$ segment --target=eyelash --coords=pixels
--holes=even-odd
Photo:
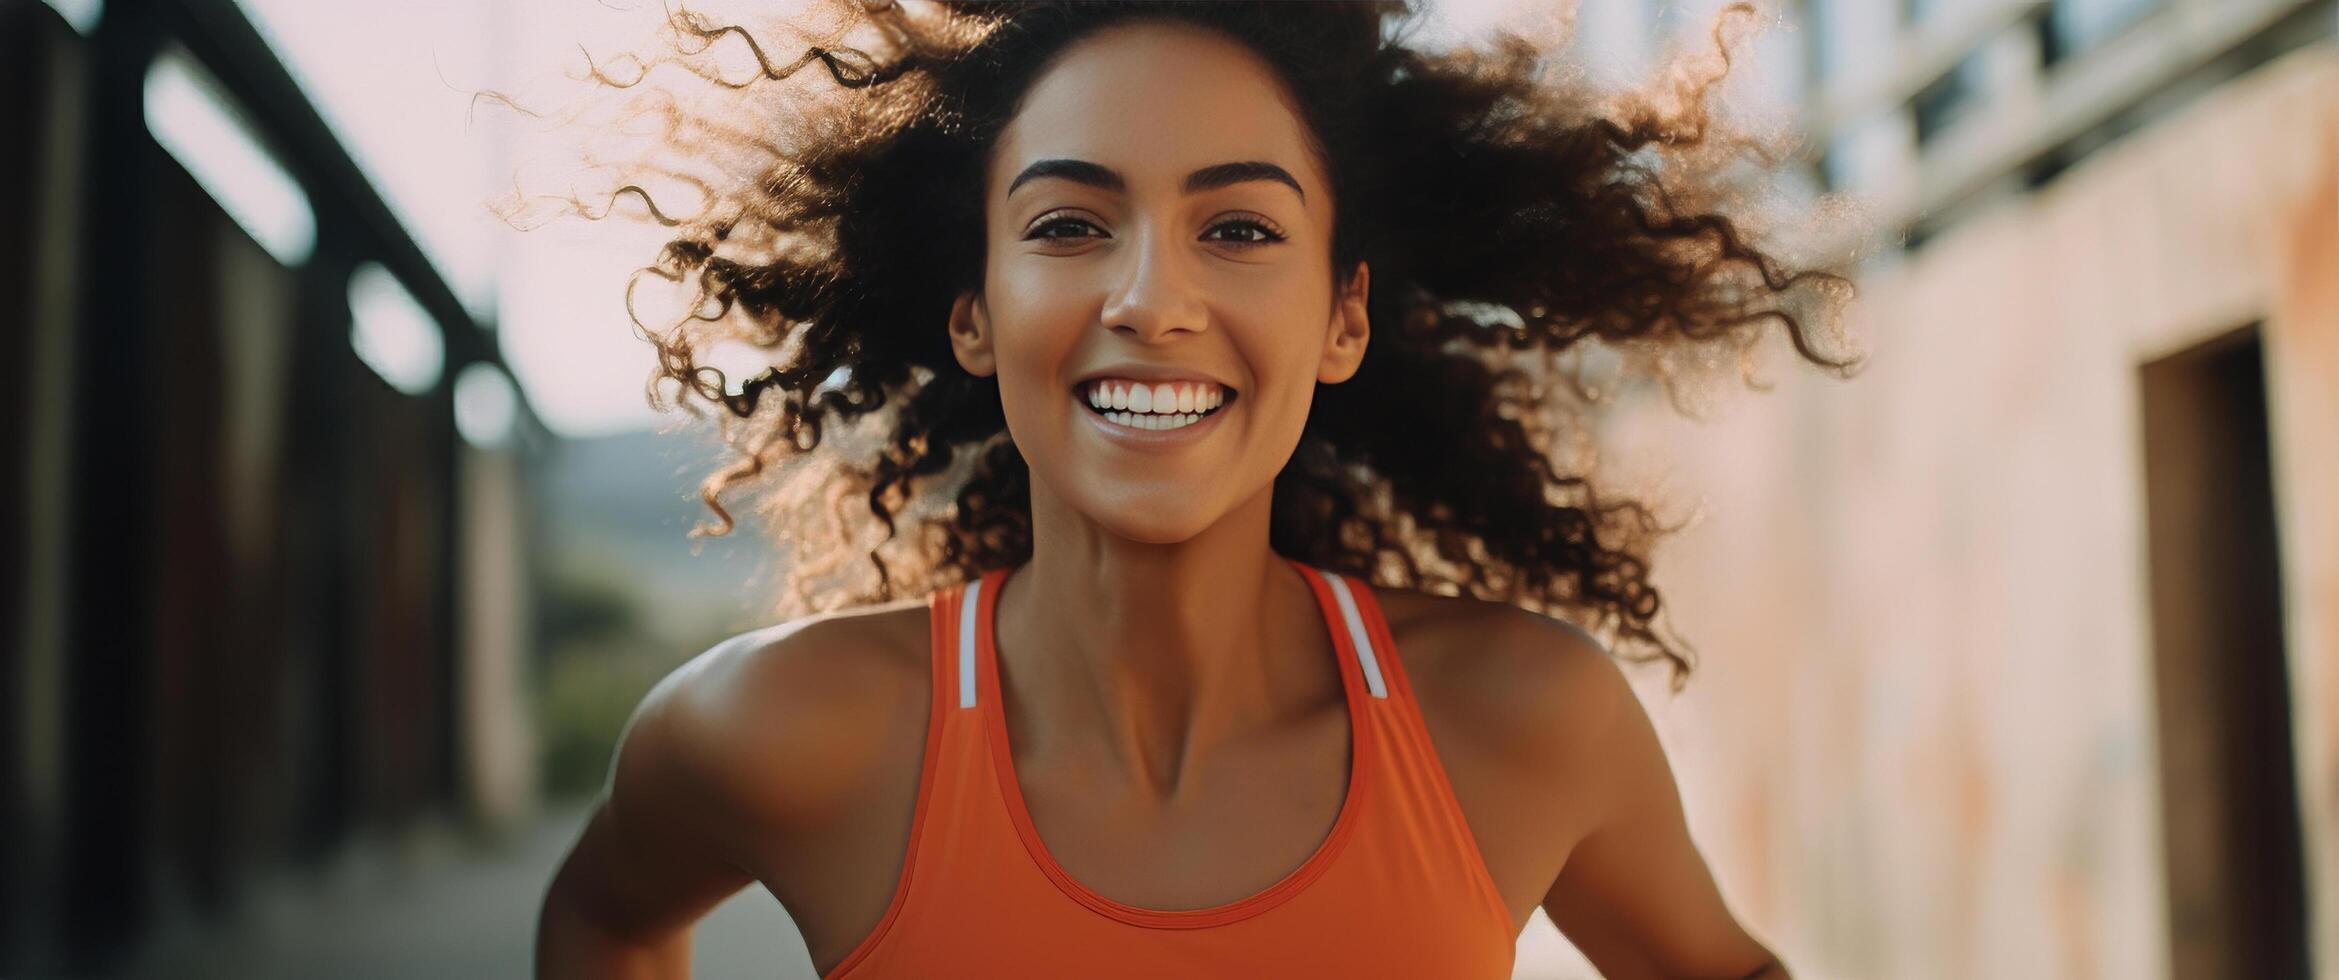
[[[1217,243],[1241,249],[1272,244],[1286,240],[1287,236],[1261,217],[1237,217],[1212,225],[1206,234],[1230,227],[1243,227],[1256,229],[1263,237],[1252,241],[1222,240]],[[1094,229],[1093,223],[1080,218],[1068,216],[1045,217],[1033,226],[1025,240],[1060,241],[1065,239],[1041,233],[1060,225],[1086,225]]]

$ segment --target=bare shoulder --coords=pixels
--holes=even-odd
[[[768,840],[771,829],[817,827],[837,812],[850,809],[877,774],[886,747],[894,742],[906,712],[919,719],[929,683],[924,604],[908,601],[844,612],[817,615],[745,632],[717,644],[671,671],[643,699],[628,724],[612,774],[612,799],[662,790],[712,806],[702,811],[709,832],[741,841]]]
[[[1375,589],[1420,712],[1488,869],[1517,926],[1522,928],[1577,843],[1597,824],[1613,777],[1602,757],[1605,737],[1633,696],[1622,672],[1596,639],[1572,623],[1498,602],[1408,591]]]
[[[1402,590],[1376,590],[1417,694],[1432,708],[1455,718],[1479,746],[1509,754],[1535,753],[1512,761],[1547,764],[1555,760],[1541,753],[1561,751],[1606,728],[1634,695],[1619,665],[1597,639],[1574,623],[1499,602]]]
[[[1689,832],[1678,788],[1657,732],[1619,662],[1577,625],[1498,603],[1376,590],[1442,756],[1450,743],[1462,750],[1445,757],[1457,793],[1497,887],[1521,927],[1538,905],[1604,976],[1783,976],[1774,956],[1735,919]]]

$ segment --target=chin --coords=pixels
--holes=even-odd
[[[1173,500],[1157,500],[1150,494],[1106,503],[1086,511],[1091,520],[1116,536],[1132,541],[1149,544],[1174,544],[1196,538],[1223,514],[1217,511],[1205,509],[1204,501],[1192,495]]]

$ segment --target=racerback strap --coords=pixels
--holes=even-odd
[[[1362,613],[1346,577],[1338,573],[1310,567],[1312,571],[1326,582],[1335,600],[1371,695],[1376,698],[1388,697],[1376,650]],[[972,707],[977,703],[976,680],[976,659],[981,592],[991,577],[985,574],[965,583],[958,612],[957,671],[958,706],[962,708]]]

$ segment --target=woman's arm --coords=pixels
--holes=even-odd
[[[706,910],[751,881],[750,876],[683,848],[649,846],[617,830],[606,802],[597,807],[583,834],[555,876],[542,907],[535,947],[538,978],[669,978],[688,979],[693,925]],[[669,861],[652,857],[663,850]]]
[[[872,782],[867,767],[883,740],[896,736],[904,704],[924,718],[928,664],[922,647],[908,656],[880,655],[896,649],[854,619],[816,616],[737,636],[679,667],[643,698],[619,743],[607,792],[546,894],[537,939],[538,978],[688,978],[692,927],[705,913],[743,887],[761,880],[803,928],[823,911],[821,882],[788,878],[841,824],[866,818],[859,802]]]
[[[1652,723],[1617,663],[1586,636],[1567,645],[1561,659],[1576,659],[1576,668],[1563,670],[1577,689],[1565,701],[1579,713],[1577,772],[1594,773],[1586,789],[1596,813],[1591,830],[1577,843],[1541,904],[1554,923],[1610,980],[1653,978],[1713,978],[1717,980],[1787,980],[1789,974],[1775,956],[1748,933],[1729,910],[1704,859],[1690,837],[1677,786]]]
[[[608,786],[581,835],[551,882],[542,907],[536,945],[538,978],[688,978],[693,925],[706,911],[754,880],[727,857],[723,824],[719,718],[707,715],[704,673],[712,666],[701,657],[670,675],[643,698],[619,742]]]

